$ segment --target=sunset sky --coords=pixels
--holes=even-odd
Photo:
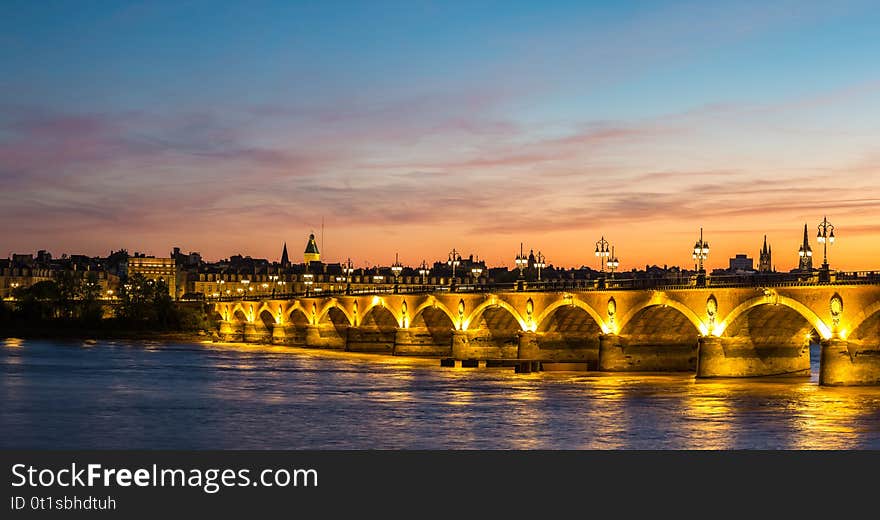
[[[120,248],[163,256],[175,245],[213,260],[239,254],[278,260],[283,240],[298,259],[312,230],[319,235],[324,218],[324,260],[352,259],[357,266],[392,263],[396,250],[406,264],[445,258],[451,249],[478,255],[492,265],[512,265],[521,241],[558,266],[595,265],[594,244],[603,235],[613,243],[623,270],[654,264],[693,266],[689,254],[702,226],[712,248],[708,267],[726,267],[729,256],[744,252],[755,258],[767,233],[778,270],[794,268],[805,222],[820,263],[815,227],[826,213],[840,238],[829,252],[832,267],[880,270],[880,5],[876,1],[598,2],[409,2],[136,2],[2,2],[0,18],[0,254],[49,251],[103,255]]]

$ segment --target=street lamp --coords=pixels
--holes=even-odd
[[[595,255],[599,260],[600,267],[600,271],[604,272],[605,263],[604,259],[610,256],[609,243],[602,235],[601,240],[596,243]]]
[[[241,282],[244,286],[246,291],[252,291],[252,287],[249,287],[250,281],[249,279],[242,279]]]
[[[454,248],[449,254],[447,262],[452,268],[452,276],[450,282],[451,287],[454,288],[455,284],[455,268],[459,265],[461,261],[461,257],[459,253]]]
[[[399,261],[398,252],[395,255],[395,261],[391,268],[395,280],[394,291],[396,293],[398,292],[399,280],[400,275],[403,269],[403,265]]]
[[[802,244],[799,248],[799,257],[802,258],[808,258],[813,256],[813,253],[811,249],[808,244]]]
[[[834,244],[835,240],[834,227],[827,219],[827,217],[823,217],[823,221],[818,226],[817,241],[823,245],[823,261],[821,273],[823,279],[819,281],[830,281],[830,271],[828,262],[827,251],[828,244]]]
[[[274,299],[275,298],[276,290],[278,284],[278,280],[279,276],[277,275],[270,275],[269,278],[272,282],[272,293],[271,297]],[[264,286],[266,285],[265,283]]]
[[[697,286],[701,286],[705,285],[705,274],[703,262],[707,259],[710,250],[708,242],[704,241],[703,236],[703,228],[700,228],[700,239],[695,244],[693,250],[692,258],[698,262]]]
[[[310,296],[311,288],[314,282],[314,275],[310,273],[303,273],[303,282],[306,287],[306,296]]]
[[[350,257],[347,260],[347,261],[342,270],[345,276],[346,284],[346,294],[350,294],[350,279],[352,274],[354,270]]]
[[[606,263],[607,266],[611,272],[611,276],[613,280],[615,270],[619,267],[619,261],[615,254],[613,245],[611,249],[611,254],[609,258]]]
[[[534,265],[537,269],[537,280],[541,282],[541,269],[546,267],[544,254],[543,256],[540,250],[537,255],[535,263]]]
[[[704,241],[703,236],[703,227],[700,230],[700,239],[695,243],[692,256],[694,260],[698,260],[698,270],[702,272],[704,268],[703,263],[707,258],[709,253],[709,246],[708,242]]]
[[[418,271],[418,272],[421,278],[421,282],[423,286],[426,285],[426,278],[430,271],[427,265],[425,260],[424,259]]]
[[[479,284],[479,279],[483,271],[483,269],[479,267],[473,267],[471,270],[474,279],[474,283],[475,285]]]
[[[524,279],[524,270],[527,266],[528,260],[526,256],[523,251],[523,244],[521,243],[520,253],[516,256],[515,261],[516,266],[519,270],[519,279]]]

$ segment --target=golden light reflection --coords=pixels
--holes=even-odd
[[[683,409],[684,419],[689,423],[682,433],[687,440],[686,449],[710,449],[717,450],[735,448],[732,430],[732,416],[728,389],[725,388],[725,383],[716,381],[706,382],[697,382],[686,389],[683,398]]]
[[[472,404],[474,399],[474,392],[467,390],[453,390],[449,392],[449,399],[447,399],[446,404],[454,406],[467,406]]]
[[[876,405],[880,405],[880,389],[848,388],[834,388],[820,387],[813,384],[804,384],[797,388],[798,399],[789,407],[790,426],[794,431],[792,449],[850,449],[858,447],[859,433],[854,425],[860,416],[877,414]],[[866,393],[874,393],[874,407],[867,406],[865,401]]]
[[[12,348],[20,348],[24,346],[24,340],[20,338],[6,338],[4,341],[4,346]]]

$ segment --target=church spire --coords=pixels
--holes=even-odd
[[[767,235],[764,235],[764,243],[759,255],[759,272],[773,272],[772,263],[772,256],[771,249],[767,241]]]
[[[290,266],[289,258],[287,249],[286,244],[286,242],[284,242],[283,249],[281,257],[281,264],[282,268],[285,268]]]
[[[804,228],[803,243],[800,247],[799,252],[799,271],[808,272],[812,271],[812,250],[809,244],[808,229],[806,222]]]

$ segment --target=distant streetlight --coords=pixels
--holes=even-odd
[[[427,276],[430,272],[425,260],[424,259],[418,271],[419,274],[421,278],[421,283],[423,286],[426,285],[426,280]]]
[[[516,256],[515,261],[516,266],[519,270],[519,279],[524,279],[524,271],[528,264],[528,259],[526,255],[524,255],[522,241],[521,246],[520,253]]]
[[[306,288],[306,296],[310,296],[312,286],[314,282],[314,275],[310,273],[303,273],[303,282]]]
[[[536,259],[534,266],[536,267],[537,271],[537,280],[541,282],[541,270],[546,267],[545,261],[546,259],[539,249],[537,254]]]
[[[461,261],[461,257],[459,253],[454,248],[449,254],[447,262],[452,268],[452,276],[450,282],[451,287],[454,288],[455,284],[455,268],[459,265]]]
[[[612,280],[614,276],[614,273],[619,266],[619,261],[615,254],[613,245],[611,249],[611,254],[609,258],[606,263],[607,266],[611,272]]]
[[[829,244],[834,244],[835,240],[834,227],[827,219],[827,217],[823,217],[823,221],[819,224],[818,228],[817,241],[823,245],[823,262],[821,272],[823,279],[820,281],[830,281],[830,268],[828,262],[827,249]]]
[[[399,261],[398,252],[395,255],[395,261],[391,268],[395,280],[394,285],[394,292],[397,293],[399,289],[399,281],[400,275],[403,269],[403,265]]]
[[[703,286],[706,282],[706,277],[704,269],[704,262],[707,258],[710,250],[709,245],[703,238],[703,228],[700,228],[700,237],[694,246],[692,255],[693,259],[698,261],[697,286]]]
[[[353,272],[354,271],[351,259],[349,257],[344,265],[342,270],[345,276],[346,286],[346,294],[350,294],[350,279]]]
[[[274,300],[276,293],[276,289],[278,284],[278,280],[279,276],[277,275],[270,275],[269,278],[271,280],[272,284],[272,292],[271,296]],[[264,286],[266,285],[265,283]]]
[[[473,276],[475,285],[479,284],[479,280],[481,275],[483,271],[483,269],[479,267],[472,267],[471,272]]]
[[[610,257],[609,242],[605,239],[603,235],[596,244],[595,255],[598,258],[600,266],[600,271],[604,272],[605,264],[605,258]]]

